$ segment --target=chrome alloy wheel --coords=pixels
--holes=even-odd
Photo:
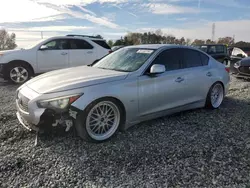
[[[27,70],[23,67],[16,67],[12,69],[11,69],[10,73],[10,77],[13,82],[18,83],[22,83],[26,81],[27,79],[28,81],[29,74]]]
[[[102,101],[95,105],[89,112],[86,119],[86,129],[90,137],[96,140],[100,141],[105,140],[112,136],[116,131],[120,123],[120,113],[119,109],[113,102],[109,101]]]
[[[224,98],[224,91],[223,86],[219,83],[217,83],[217,84],[213,86],[211,93],[211,104],[214,108],[218,108],[221,104]]]

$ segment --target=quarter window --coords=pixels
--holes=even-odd
[[[203,67],[204,65],[208,65],[209,59],[210,58],[206,55],[202,53],[200,53],[200,56]]]
[[[93,49],[93,46],[84,40],[80,40],[74,39],[75,40],[70,40],[70,49]]]
[[[200,56],[200,52],[199,52],[195,50],[187,49],[183,49],[183,68],[188,68],[202,66],[202,61]]]

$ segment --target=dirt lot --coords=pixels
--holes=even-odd
[[[40,136],[40,145],[34,147],[34,135],[20,127],[15,116],[14,92],[17,87],[0,83],[0,187],[85,187],[202,187],[249,187],[250,181],[250,83],[243,80],[237,80],[233,78],[228,96],[220,109],[211,111],[202,109],[187,112],[142,123],[118,135],[109,142],[98,144],[85,143],[75,135],[74,131],[67,133],[58,132]]]

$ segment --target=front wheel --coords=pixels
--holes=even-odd
[[[84,110],[84,112],[78,115],[76,121],[76,125],[75,123],[77,133],[81,138],[87,141],[96,142],[100,142],[105,141],[111,138],[116,132],[121,123],[121,109],[118,103],[113,99],[102,99],[104,100],[99,100],[92,103]]]
[[[207,95],[206,103],[206,107],[211,109],[215,109],[219,108],[222,103],[224,99],[224,88],[222,84],[223,83],[217,82],[213,84],[210,89]]]
[[[22,84],[28,80],[32,76],[32,72],[28,66],[20,64],[13,64],[15,65],[10,65],[9,69],[8,70],[8,74],[10,81],[14,83],[15,84]]]

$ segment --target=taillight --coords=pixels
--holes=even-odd
[[[109,52],[109,54],[113,52],[111,49]]]
[[[230,68],[229,67],[225,67],[225,70],[229,73],[230,72]]]

